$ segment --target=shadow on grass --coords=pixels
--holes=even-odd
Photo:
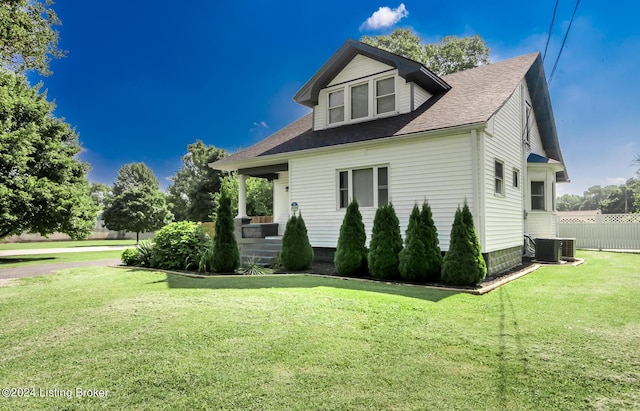
[[[436,302],[456,294],[455,291],[442,290],[399,284],[369,282],[339,278],[332,278],[302,274],[298,275],[250,276],[244,276],[201,278],[192,278],[174,274],[167,274],[166,280],[162,280],[171,288],[247,289],[308,288],[326,287],[403,296]]]
[[[19,256],[11,256],[5,257],[0,258],[0,267],[3,265],[30,262],[43,261],[52,260],[56,260],[56,257],[39,257]]]

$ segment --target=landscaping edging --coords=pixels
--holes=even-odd
[[[506,284],[533,272],[543,265],[563,265],[576,266],[584,263],[584,259],[576,259],[576,261],[570,263],[556,264],[550,264],[537,262],[518,271],[491,282],[486,285],[476,289],[429,285],[425,284],[416,284],[387,281],[381,281],[372,279],[364,278],[349,277],[333,275],[306,273],[293,273],[271,274],[262,275],[259,277],[270,276],[295,276],[299,275],[312,276],[342,280],[351,280],[365,282],[404,286],[425,288],[430,289],[464,293],[475,295],[484,295]],[[139,269],[178,275],[191,278],[197,278],[201,279],[214,278],[252,277],[247,275],[235,274],[197,274],[186,272],[142,267],[117,265],[110,267],[125,269]]]

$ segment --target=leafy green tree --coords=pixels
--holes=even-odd
[[[89,186],[89,194],[94,203],[98,209],[102,209],[105,203],[109,197],[112,193],[112,188],[105,184],[92,182]]]
[[[221,190],[221,172],[210,168],[208,164],[228,156],[226,150],[217,148],[211,145],[205,145],[200,139],[195,142],[187,146],[187,153],[182,158],[183,165],[172,179],[172,184],[168,189],[168,203],[176,221],[190,220],[195,221],[210,221],[210,217],[218,205],[214,203],[213,195]]]
[[[453,285],[475,285],[481,282],[486,277],[487,267],[481,252],[481,248],[476,233],[472,215],[465,200],[463,208],[457,208],[451,232],[449,249],[445,254],[443,263],[442,278],[445,283]]]
[[[293,215],[287,223],[282,241],[282,249],[280,255],[281,264],[288,270],[303,270],[308,268],[313,260],[314,254],[313,249],[309,241],[307,230],[302,216]]]
[[[556,207],[558,211],[578,211],[583,200],[582,196],[576,195],[566,194],[557,198]]]
[[[65,53],[58,48],[58,32],[52,27],[61,24],[54,10],[50,7],[54,2],[50,0],[41,1],[37,0],[3,0],[0,4],[0,66],[15,73],[23,72],[34,69],[42,75],[50,75],[49,65],[50,59],[63,57]]]
[[[426,64],[429,69],[440,75],[444,75],[484,65],[490,62],[489,58],[490,50],[486,45],[483,39],[477,35],[460,38],[452,35],[441,38],[437,44],[426,44],[425,47],[427,57]]]
[[[247,215],[252,216],[268,216],[273,214],[273,185],[271,181],[263,178],[250,177],[245,180],[246,190],[246,207]],[[238,182],[236,172],[233,172],[221,178],[221,185],[231,199],[232,213],[235,217],[238,211]],[[213,201],[217,208],[221,196],[220,192],[213,194]]]
[[[105,225],[108,229],[118,231],[123,230],[136,232],[136,241],[138,242],[140,232],[157,230],[167,224],[172,218],[171,212],[167,208],[165,196],[159,189],[159,183],[151,170],[143,163],[129,163],[120,168],[113,187],[113,196],[108,200],[103,213]]]
[[[77,135],[69,125],[53,115],[54,105],[46,100],[46,93],[39,93],[39,87],[30,88],[24,76],[10,73],[0,68],[0,238],[27,232],[35,232],[46,235],[56,232],[66,233],[73,238],[84,238],[91,232],[95,223],[97,210],[89,195],[89,187],[86,176],[91,167],[77,158],[80,148]]]
[[[355,275],[366,275],[367,271],[367,260],[366,237],[365,227],[362,220],[357,201],[353,200],[347,207],[343,221],[340,230],[334,261],[337,271],[342,275],[350,276]]]
[[[392,204],[377,208],[374,219],[368,257],[368,265],[371,276],[375,278],[384,279],[396,279],[400,277],[399,268],[399,254],[402,249],[402,240],[400,230],[399,221]]]
[[[402,29],[398,28],[388,35],[381,35],[373,37],[365,36],[361,37],[362,42],[405,57],[421,63],[438,75],[444,75],[468,69],[489,63],[490,50],[482,38],[477,35],[467,37],[447,36],[434,43],[423,44],[419,36],[409,29]]]
[[[410,29],[397,28],[388,35],[380,35],[373,37],[365,35],[359,41],[373,46],[402,56],[421,63],[425,64],[428,57],[424,46],[420,37]]]
[[[419,228],[421,233],[420,235],[425,247],[425,254],[427,262],[426,273],[426,280],[435,281],[440,279],[443,261],[443,259],[438,239],[437,228],[433,219],[431,209],[428,203],[425,201],[422,206],[420,217],[420,221]]]
[[[420,211],[417,205],[414,205],[409,221],[405,236],[405,245],[399,254],[399,269],[400,275],[404,280],[421,282],[426,280],[427,263],[425,247],[422,239],[424,231],[420,226]]]
[[[213,250],[212,269],[217,272],[233,273],[235,269],[239,267],[240,263],[240,256],[235,234],[234,222],[231,207],[231,202],[225,191],[223,191],[217,212]]]

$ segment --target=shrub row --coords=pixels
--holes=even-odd
[[[353,201],[348,207],[341,227],[334,261],[336,268],[341,275],[352,276],[362,276],[368,273],[374,278],[383,279],[401,279],[414,282],[428,282],[441,280],[450,285],[476,285],[485,278],[487,269],[476,233],[471,213],[466,202],[462,208],[458,207],[452,227],[449,250],[443,259],[439,244],[436,228],[428,202],[424,202],[420,210],[416,204],[412,210],[406,232],[404,246],[401,237],[398,219],[392,204],[378,208],[374,218],[370,248],[366,249],[366,234],[357,202]]]

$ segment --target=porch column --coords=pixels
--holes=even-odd
[[[239,174],[237,175],[238,183],[238,213],[237,218],[247,218],[246,207],[246,175]]]

